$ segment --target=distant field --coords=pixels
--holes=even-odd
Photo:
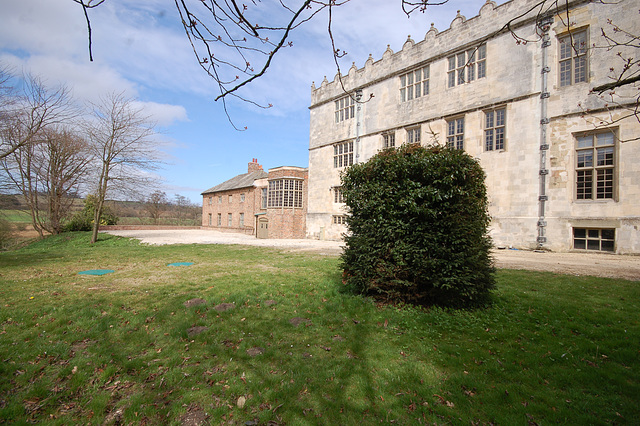
[[[0,209],[0,216],[11,222],[22,223],[31,223],[31,217],[28,212],[19,210],[12,210]]]

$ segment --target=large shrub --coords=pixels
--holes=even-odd
[[[345,237],[346,245],[342,258],[343,281],[356,292],[386,300],[416,304],[463,307],[476,306],[487,302],[490,291],[495,285],[488,230],[490,220],[487,210],[488,205],[483,171],[478,163],[463,151],[437,147],[426,148],[416,144],[382,151],[365,163],[357,164],[347,169],[342,176],[342,190],[350,214],[347,218],[348,233]]]
[[[63,229],[63,232],[85,231],[91,231],[94,219],[94,215],[97,198],[93,195],[88,195],[84,202],[84,206],[82,210],[75,213],[73,217],[66,223]],[[103,212],[101,218],[101,225],[116,225],[119,219],[106,204],[103,208]]]

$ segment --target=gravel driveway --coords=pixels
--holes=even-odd
[[[596,253],[540,253],[522,250],[494,250],[494,257],[498,268],[546,271],[564,274],[620,278],[631,280],[640,281],[640,256],[619,255]],[[226,233],[213,230],[199,229],[192,229],[180,230],[116,230],[104,231],[110,234],[138,239],[145,243],[153,245],[176,244],[230,244],[249,245],[280,248],[292,251],[311,252],[328,255],[340,255],[344,243],[333,241],[324,241],[305,239],[257,239],[252,236],[234,233]]]

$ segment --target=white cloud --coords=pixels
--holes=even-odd
[[[162,104],[154,102],[144,102],[136,101],[133,106],[141,109],[145,115],[147,115],[160,126],[163,127],[169,126],[177,121],[188,121],[187,112],[183,106],[176,105]]]

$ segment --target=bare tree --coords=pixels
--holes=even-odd
[[[145,208],[151,217],[155,225],[158,225],[159,219],[163,212],[167,210],[168,204],[168,200],[165,192],[158,190],[156,190],[148,196],[145,204]]]
[[[589,119],[596,128],[607,128],[627,119],[634,119],[640,123],[640,32],[637,28],[629,29],[621,28],[609,19],[606,28],[601,28],[601,38],[591,46],[592,52],[605,51],[610,53],[614,60],[610,63],[609,82],[592,88],[591,95],[599,98],[604,104],[608,112],[608,117],[600,120]],[[640,134],[638,136],[623,140],[622,142],[640,140]],[[591,112],[588,108],[582,108],[586,116]]]
[[[116,191],[121,192],[136,193],[157,183],[157,179],[147,173],[158,168],[160,163],[159,156],[153,139],[155,124],[139,109],[135,107],[133,99],[125,98],[123,93],[107,95],[99,104],[93,104],[93,118],[86,126],[86,133],[93,151],[97,167],[97,175],[95,181],[95,196],[97,197],[91,242],[96,243],[105,200],[108,194]]]
[[[71,129],[47,127],[39,132],[36,139],[30,143],[22,146],[0,160],[0,164],[5,176],[22,195],[28,207],[34,229],[42,236],[46,233],[58,234],[62,232],[65,219],[70,215],[72,205],[86,176],[90,159],[86,142]]]
[[[48,88],[41,79],[32,75],[27,74],[22,76],[22,87],[15,92],[8,87],[6,76],[5,82],[2,86],[0,105],[0,159],[33,142],[40,130],[50,126],[62,124],[77,117],[78,112],[67,89],[63,86],[53,89]]]

